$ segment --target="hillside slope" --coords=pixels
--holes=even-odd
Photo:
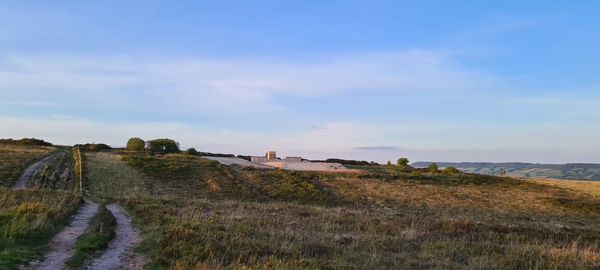
[[[600,188],[582,190],[576,186],[563,186],[559,183],[538,182],[488,176],[461,174],[450,175],[403,171],[393,166],[371,167],[366,173],[353,175],[284,172],[238,169],[195,157],[183,155],[151,156],[107,153],[102,155],[88,156],[87,179],[94,196],[120,201],[131,212],[142,231],[144,251],[152,261],[151,267],[158,269],[365,269],[596,269],[600,267],[600,228],[596,225],[600,215]],[[136,192],[126,193],[127,184],[135,188]],[[118,190],[111,190],[112,183],[118,182]],[[99,168],[104,168],[101,174],[90,173]]]
[[[583,163],[563,164],[543,164],[521,163],[495,163],[473,162],[462,162],[458,163],[446,162],[435,162],[441,167],[455,167],[464,172],[491,175],[499,175],[506,171],[507,175],[519,177],[546,178],[566,179],[585,180],[591,180],[600,181],[600,164],[587,164]],[[433,162],[416,162],[411,166],[423,168],[428,166]]]

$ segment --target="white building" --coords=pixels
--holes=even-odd
[[[300,157],[287,157],[284,159],[277,158],[276,153],[276,151],[269,151],[264,155],[266,156],[252,156],[251,158],[251,162],[259,163],[274,162],[284,162],[293,163],[302,162],[302,158]]]

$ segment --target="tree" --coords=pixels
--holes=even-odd
[[[143,151],[145,148],[145,141],[140,138],[134,137],[135,138],[130,138],[127,143],[126,149],[132,151]]]
[[[173,140],[164,138],[165,139],[158,139],[152,140],[147,142],[147,146],[151,153],[177,153],[181,152],[180,148],[179,147],[179,143]]]
[[[433,173],[437,173],[439,169],[438,165],[436,163],[432,163],[428,168],[428,171]]]
[[[190,155],[197,155],[200,153],[194,148],[190,148],[186,150],[186,153]]]
[[[392,166],[392,165],[391,161],[388,161],[387,164],[387,166]]]
[[[406,158],[404,157],[397,159],[397,165],[401,167],[405,167],[408,166],[409,162],[410,161]]]
[[[453,167],[446,167],[443,171],[444,174],[459,174],[460,172],[457,168]]]

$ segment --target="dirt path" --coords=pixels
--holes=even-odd
[[[28,188],[28,186],[33,180],[36,174],[43,170],[44,166],[53,162],[58,159],[64,158],[66,154],[65,152],[59,152],[50,155],[27,167],[18,180],[13,189],[24,189]]]
[[[121,207],[115,204],[111,204],[106,206],[109,211],[111,211],[117,222],[116,235],[109,245],[108,249],[98,258],[92,262],[87,269],[98,270],[136,269],[142,269],[146,262],[146,260],[141,256],[133,253],[132,250],[140,241],[140,237],[138,231],[133,228],[131,219]]]
[[[75,243],[78,237],[83,234],[88,226],[89,222],[96,214],[99,208],[98,204],[87,201],[79,210],[69,225],[49,242],[50,250],[45,256],[43,261],[33,263],[28,266],[20,268],[27,270],[39,269],[50,270],[63,270],[65,262],[74,254],[74,249]]]

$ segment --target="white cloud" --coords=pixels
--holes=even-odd
[[[112,102],[118,99],[127,101],[127,108],[116,106],[112,108],[129,110],[132,105],[151,112],[158,106],[170,106],[174,110],[192,114],[239,113],[241,106],[244,113],[249,110],[264,111],[275,111],[283,109],[276,101],[278,96],[297,97],[325,97],[355,92],[369,92],[462,91],[473,91],[495,80],[490,76],[464,68],[455,62],[450,56],[440,52],[420,50],[409,50],[395,53],[366,54],[299,60],[249,59],[245,60],[213,59],[176,59],[111,56],[102,57],[86,56],[51,56],[12,55],[0,60],[0,98],[13,102],[24,102],[32,97],[44,97],[56,103],[81,103],[93,96],[98,102],[86,105],[93,107],[105,102]]]

